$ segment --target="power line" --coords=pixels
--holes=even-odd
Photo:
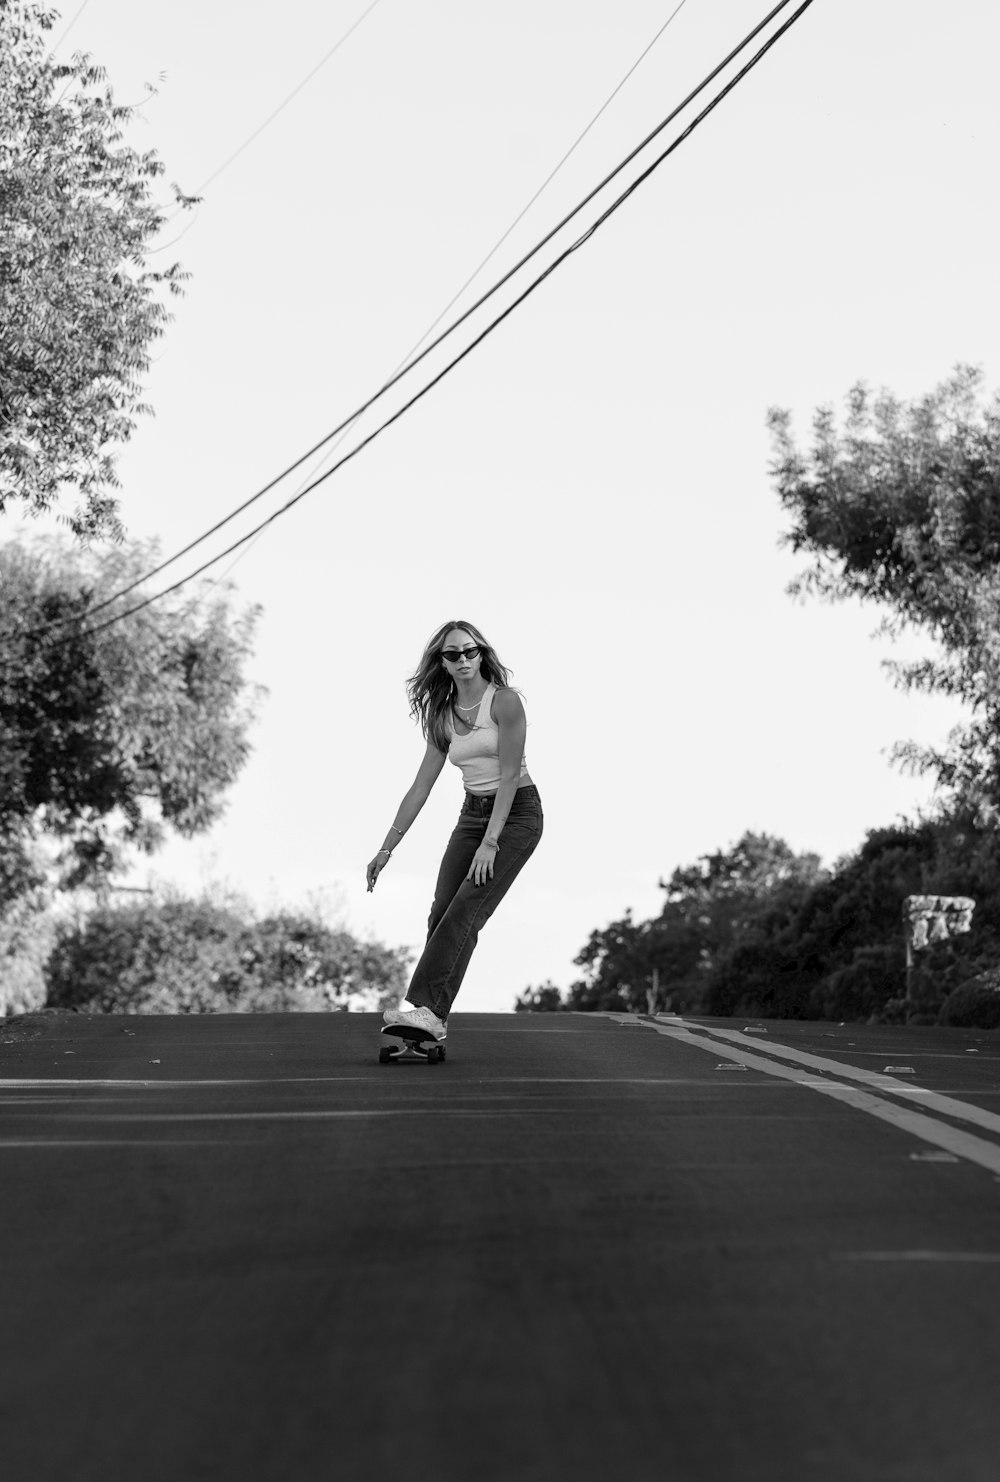
[[[492,258],[566,163],[673,21],[687,0],[681,0],[585,127],[494,245],[420,337],[397,364],[392,376],[400,374],[411,358]],[[313,476],[321,470],[346,437],[352,423],[341,432],[313,471]]]
[[[196,194],[201,192],[229,167],[260,134],[266,129],[317,74],[345,43],[377,6],[381,0],[372,0],[366,8],[313,68],[263,122],[213,173],[197,187]]]
[[[568,247],[498,315],[457,355],[435,376],[377,428],[340,459],[326,472],[314,479],[271,515],[238,540],[180,580],[124,610],[114,614],[102,623],[82,630],[84,635],[97,633],[142,610],[153,603],[171,594],[255,538],[267,527],[335,473],[346,463],[352,459],[372,441],[396,421],[463,360],[539,286],[572,254],[585,244],[610,217],[634,192],[679,146],[752,69],[812,4],[812,0],[804,0],[797,10],[773,34],[757,52],[723,88],[682,132],[637,178],[582,234],[579,238]],[[770,13],[710,75],[708,80],[718,75],[723,66],[745,47],[776,14],[786,7],[790,0],[783,1]],[[148,575],[91,609],[91,616],[132,591],[144,581],[150,579]],[[298,466],[335,434],[331,434],[291,467]],[[687,98],[685,103],[704,89],[704,82]],[[154,574],[173,562],[175,557],[154,569]],[[39,635],[38,630],[21,635],[23,639]],[[620,171],[620,165],[603,183],[612,178]],[[646,141],[662,131],[662,124]],[[579,211],[579,207],[564,220],[563,224]],[[428,347],[418,359],[423,359],[432,347]],[[671,117],[676,117],[677,112],[686,105],[682,104],[679,109],[674,110]],[[496,286],[480,302],[496,291]],[[52,646],[59,646],[60,640],[55,639]],[[633,151],[628,158],[632,159],[638,151]],[[451,333],[461,319],[446,333]],[[442,335],[435,344],[439,343],[446,336]],[[593,199],[594,191],[587,199]],[[195,541],[188,549],[201,541]],[[555,234],[550,232],[548,240]],[[44,631],[50,631],[54,624]],[[221,528],[222,521],[215,529]]]
[[[82,3],[64,29],[58,40],[53,44],[52,51],[55,52],[66,38],[89,3],[89,0],[82,0]]]
[[[197,202],[195,214],[185,227],[170,241],[152,249],[150,255],[171,250],[198,221],[201,192],[218,178],[280,114],[336,53],[376,7],[381,0],[371,0],[371,2],[312,69],[268,116],[211,175],[206,178],[191,194],[191,200]],[[187,207],[180,205],[164,218],[165,223],[172,221]]]
[[[814,0],[803,0],[798,8],[723,87],[670,145],[658,155],[576,240],[566,248],[532,282],[432,379],[355,447],[252,530],[184,578],[97,625],[82,630],[84,635],[96,634],[179,589],[252,539],[335,473],[419,401],[505,320],[564,262],[584,245],[654,172],[674,152],[749,73],[812,4]]]
[[[220,176],[269,125],[312,79],[343,45],[381,1],[373,0],[368,6],[313,68],[272,112],[214,172],[197,187],[193,194],[197,196]],[[156,251],[167,250],[178,242],[195,223],[197,219],[197,214],[188,227],[170,242]],[[124,593],[117,593],[98,606],[98,611],[120,597]],[[126,593],[150,578],[148,573],[131,586],[125,589]],[[166,220],[171,220],[179,213],[175,210]],[[224,581],[229,571],[216,580]],[[229,570],[233,568],[242,557],[238,557]],[[167,564],[172,564],[173,557]]]
[[[88,615],[93,617],[187,555],[256,503],[340,434],[344,432],[390,389],[413,370],[508,282],[648,146],[767,26],[793,0],[781,0],[642,141],[533,247],[448,327],[418,354],[399,369],[374,393],[313,446],[260,489],[185,546],[119,591],[95,605]],[[242,542],[238,542],[225,549],[216,560],[223,559]],[[196,569],[190,580],[215,562],[209,562]],[[174,591],[181,583],[174,583],[166,591]],[[266,519],[251,535],[271,521]]]
[[[381,0],[371,0],[367,7],[352,23],[320,60],[264,120],[227,158],[213,173],[200,183],[193,194],[198,195],[213,182],[258,138],[340,49],[379,4]]]
[[[494,245],[420,337],[397,364],[392,374],[393,379],[403,372],[407,363],[496,253],[572,155],[668,28],[687,1],[681,0],[645,47],[575,140]],[[316,475],[340,445],[363,412],[359,412],[357,417],[330,435],[336,439],[314,469],[312,477]],[[226,576],[242,557],[240,555],[227,570]],[[138,582],[150,579],[148,574]],[[385,386],[393,384],[391,379]]]
[[[659,29],[608,97],[503,234],[409,352],[402,363],[404,365],[441,321],[496,253],[575,151],[684,6],[686,0],[681,1]]]

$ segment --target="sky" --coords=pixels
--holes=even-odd
[[[456,1007],[504,1011],[527,986],[572,984],[588,936],[631,909],[638,920],[658,913],[669,873],[756,830],[834,863],[876,829],[931,804],[931,781],[900,775],[888,758],[896,740],[941,741],[961,715],[950,701],[895,691],[882,663],[927,650],[875,637],[877,610],[793,600],[786,588],[802,564],[781,544],[786,525],[769,473],[768,407],[787,407],[805,444],[813,411],[863,381],[910,399],[932,390],[959,361],[981,366],[992,390],[1000,377],[995,293],[998,8],[987,0],[816,0],[787,36],[604,226],[425,398],[248,547],[217,567],[261,613],[250,677],[265,688],[249,761],[211,834],[171,844],[135,878],[242,892],[262,909],[316,900],[358,936],[419,951],[440,856],[462,800],[460,773],[449,766],[371,895],[364,875],[424,754],[404,688],[439,624],[463,617],[482,628],[522,693],[529,723],[526,756],[546,812],[543,842],[483,934]],[[192,275],[145,384],[153,408],[119,458],[127,535],[178,550],[300,456],[385,382],[505,233],[669,18],[677,0],[511,0],[502,8],[451,0],[239,0],[93,0],[63,8],[61,55],[81,48],[106,67],[119,101],[143,103],[128,142],[157,152],[184,191],[205,190],[198,212],[167,224],[157,261],[180,260]],[[449,315],[470,304],[590,191],[768,11],[764,0],[688,0]],[[198,552],[207,559],[297,492],[300,472]],[[226,163],[362,15],[348,39],[231,163]],[[379,424],[372,410],[350,435],[355,441]]]

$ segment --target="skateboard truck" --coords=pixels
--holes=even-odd
[[[446,1059],[446,1047],[425,1031],[409,1025],[384,1025],[381,1031],[382,1035],[402,1040],[402,1044],[385,1044],[379,1048],[379,1063],[436,1063]]]

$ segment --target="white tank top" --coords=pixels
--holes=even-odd
[[[448,716],[448,729],[451,738],[448,755],[450,761],[461,769],[466,790],[478,794],[495,792],[500,785],[501,775],[499,752],[499,728],[490,713],[496,686],[490,683],[484,693],[473,723],[474,729],[467,734],[459,734],[455,729],[451,711]],[[528,772],[526,760],[522,753],[520,777],[525,777]]]

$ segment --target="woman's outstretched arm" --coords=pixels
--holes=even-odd
[[[391,855],[393,849],[415,820],[425,803],[446,761],[446,755],[429,739],[424,757],[413,783],[405,795],[397,810],[394,821],[387,834],[381,849],[367,867],[368,891],[373,890],[379,874]]]

